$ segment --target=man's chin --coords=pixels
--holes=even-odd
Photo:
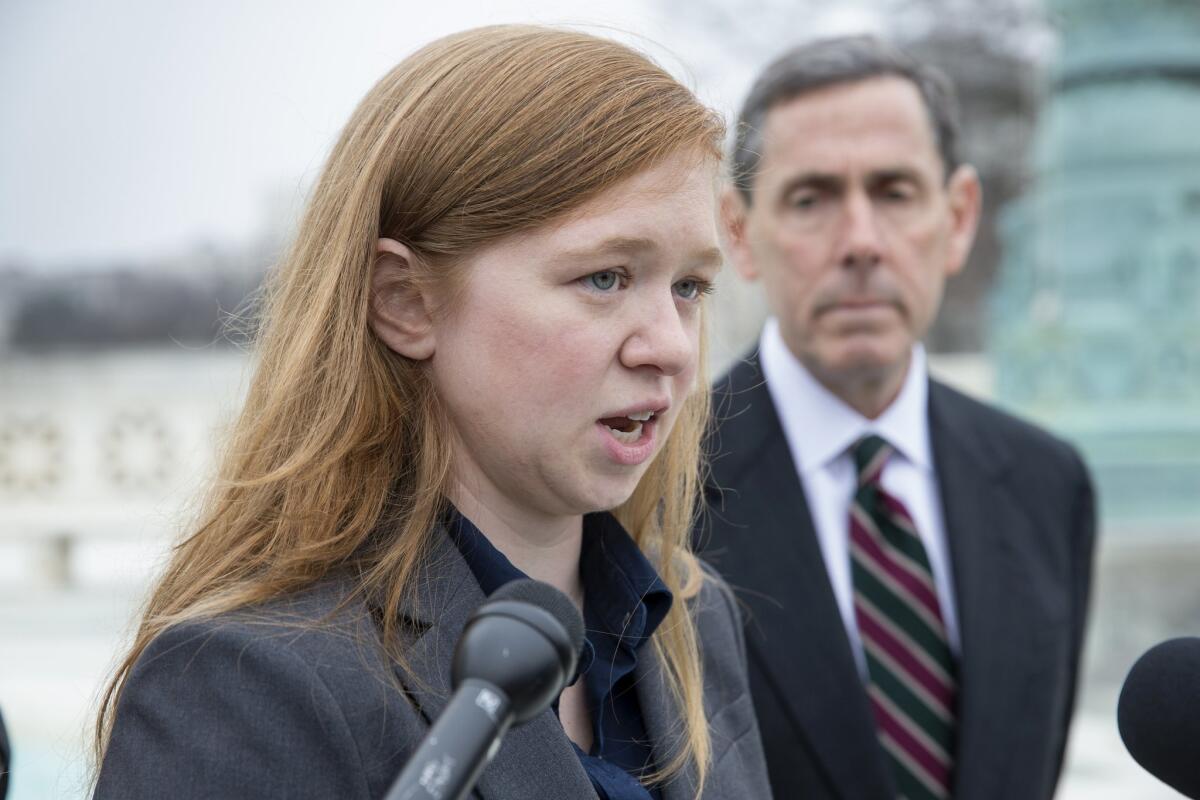
[[[842,341],[812,353],[809,359],[802,359],[811,372],[827,381],[841,383],[847,381],[860,382],[887,381],[895,376],[896,372],[905,370],[911,354],[911,346],[892,340],[882,341],[867,337],[856,337],[851,341]]]
[[[826,363],[829,370],[848,374],[869,374],[875,372],[882,374],[890,373],[906,365],[911,353],[911,347],[892,340],[882,341],[876,340],[871,337],[856,337],[852,340],[842,343],[832,348]]]

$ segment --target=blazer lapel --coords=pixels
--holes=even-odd
[[[647,644],[639,649],[635,675],[638,699],[642,712],[647,735],[654,744],[653,751],[655,765],[660,767],[666,764],[677,751],[681,742],[682,732],[679,712],[664,678],[661,663],[653,646]],[[696,775],[693,766],[689,766],[662,788],[663,800],[695,800]]]
[[[1036,625],[1040,616],[1030,590],[1030,580],[1015,543],[1025,539],[1031,524],[1005,486],[1004,476],[1012,463],[1002,443],[985,440],[977,427],[960,417],[955,398],[932,381],[930,393],[931,436],[952,562],[962,650],[956,764],[955,797],[983,798],[1004,791],[997,778],[1007,773],[1006,763],[1017,748],[1011,740],[1017,726],[995,724],[1022,704],[1037,667]]]
[[[403,613],[420,632],[409,648],[411,675],[396,667],[396,675],[431,726],[447,704],[451,694],[451,669],[454,650],[468,620],[485,598],[470,569],[446,534],[440,529],[435,532],[431,556],[416,601],[405,604]],[[516,797],[596,797],[591,783],[553,710],[548,709],[534,719],[507,732],[493,761],[484,770],[475,790],[479,797],[489,800]]]
[[[729,443],[731,456],[713,461],[714,488],[710,491],[711,513],[718,518],[736,503],[738,512],[730,515],[745,524],[737,534],[738,545],[706,554],[735,589],[754,587],[740,594],[747,607],[747,638],[751,659],[758,662],[810,748],[843,798],[887,797],[895,794],[885,762],[877,745],[873,719],[828,576],[812,519],[782,427],[753,359],[736,370],[729,386],[731,399],[718,399],[720,438]]]

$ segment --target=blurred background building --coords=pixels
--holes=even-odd
[[[498,21],[580,22],[649,50],[731,119],[755,72],[785,47],[817,35],[866,31],[891,36],[950,72],[963,100],[966,157],[981,169],[986,215],[967,271],[952,283],[929,343],[934,370],[951,382],[1037,420],[1081,445],[1100,481],[1102,538],[1085,684],[1061,798],[1175,797],[1132,763],[1117,740],[1113,708],[1120,681],[1135,657],[1156,641],[1200,626],[1200,264],[1200,7],[1192,0],[866,0],[833,4],[816,0],[627,0],[601,15],[583,5],[450,2],[413,20],[396,4],[359,0],[333,11],[279,0],[246,10],[172,11],[143,0],[122,0],[102,12],[69,0],[55,4],[0,4],[0,332],[0,698],[15,743],[13,800],[81,797],[87,780],[86,743],[97,692],[130,634],[140,600],[205,483],[223,426],[235,411],[254,357],[245,332],[253,326],[255,290],[286,241],[305,189],[348,111],[376,77],[423,42],[457,29]],[[715,301],[714,374],[752,344],[765,313],[761,295],[726,270]]]
[[[1134,5],[1110,0],[1054,0],[1050,5],[1063,32],[1057,55],[1045,74],[1046,93],[1033,145],[1031,181],[1024,194],[1001,211],[1001,264],[992,297],[987,352],[995,370],[997,400],[1040,421],[1080,445],[1097,479],[1103,535],[1092,630],[1088,686],[1093,707],[1108,707],[1130,663],[1151,643],[1173,636],[1200,634],[1200,418],[1200,139],[1193,134],[1200,122],[1200,4],[1159,0]]]

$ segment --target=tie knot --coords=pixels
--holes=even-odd
[[[862,486],[878,482],[884,466],[894,449],[888,442],[878,435],[871,434],[863,437],[856,442],[852,449],[859,485]]]

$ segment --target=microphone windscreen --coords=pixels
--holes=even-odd
[[[1153,647],[1140,657],[1131,669],[1121,690],[1117,709],[1118,729],[1125,746],[1136,761],[1153,775],[1189,798],[1200,799],[1200,637],[1185,637],[1166,641]]]
[[[512,581],[500,587],[488,597],[488,602],[507,600],[525,602],[543,609],[559,622],[567,633],[572,652],[578,653],[582,647],[584,638],[584,625],[581,614],[575,605],[565,594],[549,584],[530,579]]]

